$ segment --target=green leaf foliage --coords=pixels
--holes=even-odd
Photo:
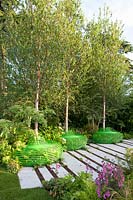
[[[13,119],[18,123],[19,120],[28,127],[33,127],[33,122],[38,122],[40,131],[48,126],[58,126],[60,122],[65,129],[66,126],[83,128],[85,126],[96,127],[100,127],[103,119],[103,97],[105,97],[106,109],[105,115],[107,119],[107,125],[126,132],[130,132],[132,126],[131,103],[127,101],[127,108],[125,108],[125,100],[132,90],[132,69],[131,62],[126,58],[124,53],[132,51],[132,46],[128,41],[123,41],[122,36],[123,28],[119,22],[113,20],[108,8],[100,10],[98,18],[91,19],[87,24],[81,10],[81,5],[79,0],[28,0],[22,1],[14,0],[10,1],[2,1],[1,7],[0,38],[0,66],[1,70],[0,77],[0,118]],[[34,103],[38,104],[38,113],[34,110]],[[7,110],[12,106],[12,115]],[[31,102],[31,104],[26,105],[26,102]]]
[[[98,200],[98,198],[96,192],[96,187],[94,182],[93,182],[90,174],[87,174],[82,172],[82,173],[75,177],[69,176],[62,178],[56,179],[52,179],[48,182],[43,182],[43,183],[45,187],[49,192],[50,195],[54,197],[58,200]]]

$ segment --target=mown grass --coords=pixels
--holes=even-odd
[[[54,199],[50,197],[48,193],[44,188],[28,189],[21,189],[19,183],[19,181],[17,175],[16,175],[9,173],[3,169],[0,169],[0,200],[52,200]]]

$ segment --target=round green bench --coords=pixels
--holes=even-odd
[[[30,143],[20,151],[17,151],[15,154],[19,161],[22,166],[40,166],[50,164],[57,161],[61,158],[63,150],[61,144],[53,141],[37,141]]]
[[[95,133],[93,135],[93,141],[94,143],[109,144],[121,142],[123,138],[123,134],[119,132],[115,131],[110,128],[106,128],[104,129],[100,129]]]
[[[67,134],[67,133],[63,135],[62,138],[65,139],[66,143],[67,150],[75,150],[80,149],[85,147],[87,143],[87,137],[83,135],[77,134]]]

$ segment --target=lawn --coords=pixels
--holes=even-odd
[[[0,169],[0,200],[52,200],[54,199],[50,197],[47,192],[44,188],[28,189],[21,189],[19,183],[17,175],[15,175],[5,171],[4,169]]]

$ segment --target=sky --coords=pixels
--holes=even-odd
[[[89,20],[91,20],[92,19],[94,14],[97,16],[99,12],[99,8],[103,8],[105,4],[106,5],[109,7],[112,14],[113,19],[116,20],[116,19],[122,23],[124,25],[123,30],[123,39],[130,42],[132,45],[133,43],[133,0],[81,0],[81,7],[86,19]],[[133,53],[129,53],[131,54],[128,54],[128,57],[133,60]]]

